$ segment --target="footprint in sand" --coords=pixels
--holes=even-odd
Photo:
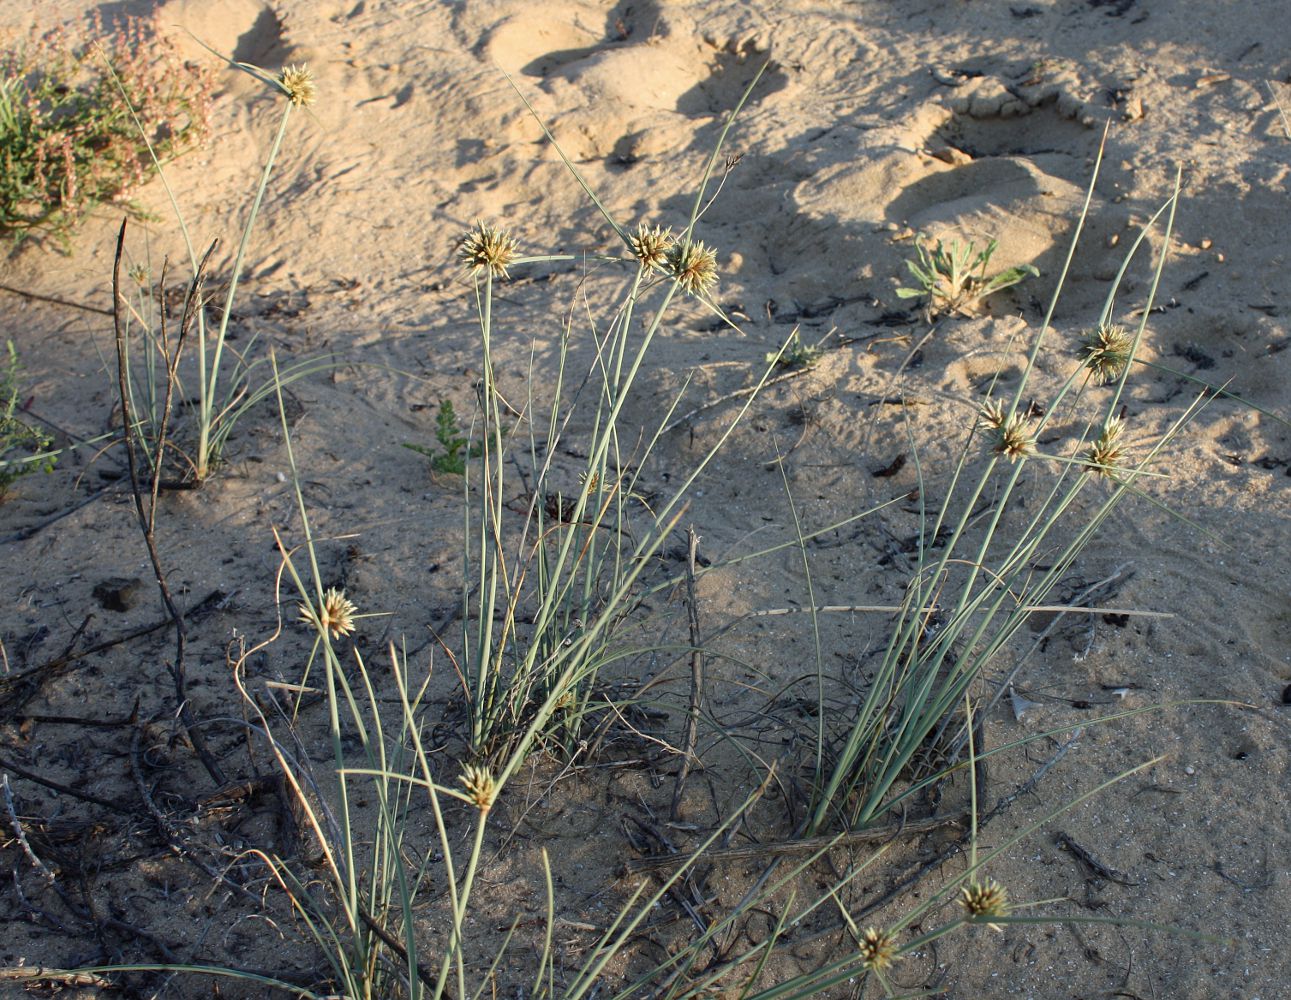
[[[165,7],[166,19],[188,30],[177,34],[176,41],[185,55],[205,61],[210,59],[209,54],[194,38],[215,51],[238,61],[274,70],[291,59],[291,49],[287,39],[285,26],[271,5],[261,0],[227,0],[217,5],[205,0],[171,0]]]
[[[580,20],[581,7],[571,6],[515,15],[493,29],[483,47],[483,56],[513,75],[535,78],[557,107],[566,109],[550,123],[566,151],[577,159],[609,158],[623,164],[685,147],[693,137],[696,119],[723,115],[735,105],[768,56],[761,48],[747,40],[720,45],[701,39],[693,26],[680,24],[676,12],[664,13],[645,3],[630,24],[616,18],[602,31]],[[784,74],[773,65],[761,80],[760,92],[763,96],[786,85]]]
[[[795,188],[791,199],[798,211],[778,256],[783,269],[799,268],[808,279],[800,293],[807,297],[839,282],[869,276],[879,287],[904,271],[902,260],[911,254],[908,239],[916,233],[983,244],[992,237],[1000,242],[992,267],[1034,264],[1044,272],[1057,264],[1083,195],[1089,160],[1099,141],[1085,106],[1055,84],[1026,89],[983,78],[957,92],[947,104],[928,103],[899,125],[882,127],[861,135],[860,148],[847,150]],[[838,253],[839,235],[855,247],[855,254]],[[897,234],[897,241],[875,239],[882,230]]]

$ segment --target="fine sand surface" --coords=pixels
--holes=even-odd
[[[763,62],[771,62],[727,140],[738,160],[696,232],[719,252],[716,300],[740,327],[732,330],[692,301],[674,312],[624,415],[630,427],[652,426],[686,384],[678,416],[752,384],[792,329],[825,349],[812,369],[766,389],[698,485],[688,516],[713,560],[793,539],[793,508],[809,530],[946,479],[995,375],[1014,385],[1061,271],[1106,124],[1103,170],[1031,392],[1041,401],[1067,373],[1128,248],[1182,175],[1182,198],[1143,352],[1124,399],[1133,441],[1163,433],[1208,382],[1244,399],[1213,398],[1164,453],[1146,493],[1120,506],[1059,589],[1066,600],[1100,580],[1099,606],[1170,615],[1068,615],[1031,651],[983,730],[989,746],[1035,739],[992,760],[984,807],[1014,797],[979,836],[987,850],[1112,776],[1161,754],[1163,759],[1036,830],[991,865],[1013,901],[1052,900],[1034,912],[1125,921],[972,928],[909,956],[891,974],[902,993],[939,990],[954,998],[1291,998],[1291,695],[1291,288],[1287,280],[1290,179],[1291,27],[1284,0],[694,0],[462,0],[172,0],[160,9],[187,54],[220,74],[212,141],[166,168],[196,241],[220,237],[211,281],[221,284],[281,109],[278,97],[217,62],[187,35],[257,66],[309,63],[320,92],[311,110],[293,115],[234,310],[235,345],[293,360],[331,355],[334,365],[291,386],[288,417],[326,576],[364,611],[358,646],[374,662],[395,639],[422,674],[432,662],[447,783],[460,748],[452,674],[431,636],[460,607],[461,478],[436,474],[405,442],[430,444],[441,399],[470,415],[480,366],[472,282],[455,260],[456,241],[479,219],[512,230],[524,253],[623,254],[504,74],[512,79],[616,219],[682,227],[722,122]],[[18,845],[7,811],[0,826],[0,966],[167,960],[227,963],[321,984],[324,967],[249,850],[278,843],[273,801],[222,803],[176,727],[168,629],[109,643],[164,619],[116,448],[77,450],[50,475],[23,478],[1,509],[0,759],[134,810],[115,813],[8,772],[16,810],[56,875],[52,888]],[[559,969],[577,967],[630,887],[642,829],[667,813],[688,691],[687,663],[658,657],[627,662],[617,682],[654,680],[643,720],[570,768],[539,760],[499,802],[473,926],[482,958],[519,913],[529,915],[495,988],[525,997],[545,909],[537,852],[554,860]],[[226,654],[238,635],[257,643],[275,630],[276,527],[300,538],[278,414],[267,404],[237,425],[221,472],[200,489],[163,495],[156,536],[188,622],[189,699],[232,781],[272,768],[248,750]],[[816,659],[808,615],[737,619],[741,614],[809,604],[801,554],[793,549],[703,576],[697,610],[713,646],[705,705],[731,739],[706,724],[674,848],[695,845],[760,779],[734,740],[765,762],[789,752]],[[109,277],[119,212],[103,208],[80,230],[70,256],[33,244],[0,262],[3,284],[99,311],[2,295],[0,340],[12,338],[29,374],[32,414],[79,440],[115,429]],[[628,272],[588,259],[515,267],[494,303],[500,389],[516,399],[553,383],[559,336],[570,322],[577,364]],[[819,605],[899,603],[918,509],[900,503],[807,546]],[[1033,264],[1041,274],[990,300],[987,314],[937,322],[897,294],[916,233],[1000,243],[993,265]],[[644,485],[661,494],[726,430],[737,401],[699,411],[662,437]],[[822,615],[825,668],[858,679],[886,640],[884,614]],[[857,912],[960,835],[947,829],[898,841],[842,901]],[[157,220],[131,223],[131,259],[186,259],[162,187],[155,181],[137,195]],[[299,681],[310,643],[304,628],[293,626],[247,665],[249,684]],[[695,927],[670,901],[632,952],[608,971],[606,991]],[[1159,226],[1121,285],[1115,319],[1137,324],[1164,241]],[[694,889],[704,914],[737,900],[758,864],[718,862]],[[40,24],[151,12],[152,3],[44,0]],[[785,979],[854,944],[842,929],[778,956],[768,973]],[[964,870],[959,852],[866,922],[892,920]],[[209,979],[134,979],[139,996],[212,996]],[[736,843],[787,837],[791,821],[769,801]],[[327,768],[326,715],[317,705],[302,714],[303,750]],[[665,594],[652,629],[685,643],[682,599]],[[1176,706],[1072,732],[1101,714],[1195,698],[1243,703]],[[1038,620],[987,674],[998,683],[1051,622]],[[863,851],[835,854],[803,883],[817,893]],[[5,3],[0,28],[27,29],[27,4]],[[577,424],[567,438],[570,487],[578,470]],[[32,669],[100,644],[109,648],[41,672]],[[222,996],[265,995],[234,982]]]

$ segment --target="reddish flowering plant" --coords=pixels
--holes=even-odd
[[[96,18],[84,33],[61,28],[42,34],[34,31],[23,41],[0,45],[0,234],[18,242],[33,235],[50,235],[67,250],[73,229],[92,208],[107,202],[128,202],[129,194],[145,181],[154,165],[148,146],[163,162],[200,143],[208,133],[212,82],[208,72],[181,60],[171,41],[158,32],[156,19],[126,18],[110,32]]]

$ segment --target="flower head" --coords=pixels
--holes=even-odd
[[[1124,456],[1124,446],[1122,440],[1125,426],[1122,418],[1113,416],[1107,419],[1100,435],[1089,448],[1086,454],[1087,471],[1111,477]]]
[[[994,918],[1001,918],[1007,915],[1009,907],[1006,890],[992,879],[988,878],[984,883],[973,881],[962,888],[961,902],[968,915],[969,919],[978,922],[986,922],[987,926],[999,932],[1003,929],[997,924],[990,921]]]
[[[869,927],[864,931],[859,946],[859,951],[863,965],[866,969],[880,972],[890,968],[900,956],[895,936],[887,931]]]
[[[633,253],[644,268],[664,269],[667,263],[669,251],[674,243],[671,228],[651,227],[642,222],[630,239]]]
[[[459,261],[472,272],[486,270],[495,277],[509,277],[507,269],[516,257],[517,240],[506,231],[496,229],[478,221],[476,228],[468,233],[459,244],[458,253]]]
[[[717,280],[716,251],[708,247],[701,241],[687,241],[676,243],[667,251],[666,260],[667,269],[681,285],[684,290],[691,294],[703,294],[709,291]]]
[[[1036,441],[1027,431],[1025,417],[1019,413],[1014,413],[999,430],[997,441],[993,450],[1013,463],[1034,453]]]
[[[492,776],[486,768],[468,764],[463,767],[463,772],[459,779],[465,787],[466,791],[472,802],[481,813],[487,813],[492,806],[497,796],[497,788]]]
[[[1097,329],[1089,332],[1082,343],[1083,363],[1090,372],[1090,377],[1098,384],[1106,384],[1119,378],[1130,361],[1133,349],[1133,338],[1123,327],[1102,322]]]
[[[313,104],[316,97],[317,89],[312,72],[308,68],[307,64],[302,64],[298,66],[292,65],[285,66],[281,71],[278,82],[285,92],[291,104],[296,106],[307,107]]]
[[[983,404],[979,413],[978,428],[989,431],[997,431],[1006,423],[1006,415],[1003,405],[998,399],[990,398]]]
[[[979,414],[979,427],[992,433],[994,440],[991,451],[1007,458],[1012,463],[1033,454],[1035,450],[1035,438],[1026,430],[1027,415],[1017,409],[1009,415],[1001,402],[991,398],[983,406]]]
[[[343,591],[336,588],[329,588],[324,594],[321,607],[316,610],[307,605],[300,605],[301,620],[313,625],[324,632],[331,631],[333,639],[352,634],[354,627],[354,615],[357,609],[351,601],[347,599]]]

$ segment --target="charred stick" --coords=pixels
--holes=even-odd
[[[1090,870],[1093,874],[1106,880],[1127,886],[1138,886],[1144,883],[1131,880],[1123,874],[1100,861],[1090,852],[1076,841],[1068,834],[1062,831],[1057,831],[1054,836],[1055,842],[1069,852]]]
[[[175,627],[176,639],[176,656],[169,668],[175,686],[179,717],[194,751],[217,786],[226,783],[225,775],[195,725],[186,691],[185,662],[186,628],[183,616],[173,598],[162,566],[153,531],[161,471],[161,448],[164,444],[166,419],[164,414],[158,441],[158,451],[153,464],[149,510],[145,510],[135,445],[134,415],[131,409],[127,380],[128,365],[124,330],[121,317],[120,273],[127,222],[123,220],[118,236],[112,274],[114,332],[118,364],[118,387],[122,409],[123,430],[131,488],[139,524],[150,558],[163,603]],[[200,289],[205,265],[215,244],[204,257],[193,280],[193,289]],[[168,365],[166,408],[168,412],[174,382],[173,371]],[[185,318],[191,320],[191,312],[186,303]],[[190,290],[190,300],[198,296]]]
[[[4,759],[0,759],[0,769],[7,770],[21,777],[56,791],[97,805],[122,815],[135,816],[134,810],[121,804],[86,793],[35,773]]]
[[[7,773],[0,776],[0,788],[2,788],[4,801],[11,825],[20,846],[35,868],[41,872],[46,881],[52,884],[55,880],[54,874],[36,854],[29,843],[17,812],[10,787]]]
[[[686,577],[686,601],[691,649],[691,687],[681,764],[677,778],[670,811],[672,819],[677,819],[686,782],[695,756],[704,681],[704,659],[695,585],[699,538],[692,525],[687,531],[688,539]]]

